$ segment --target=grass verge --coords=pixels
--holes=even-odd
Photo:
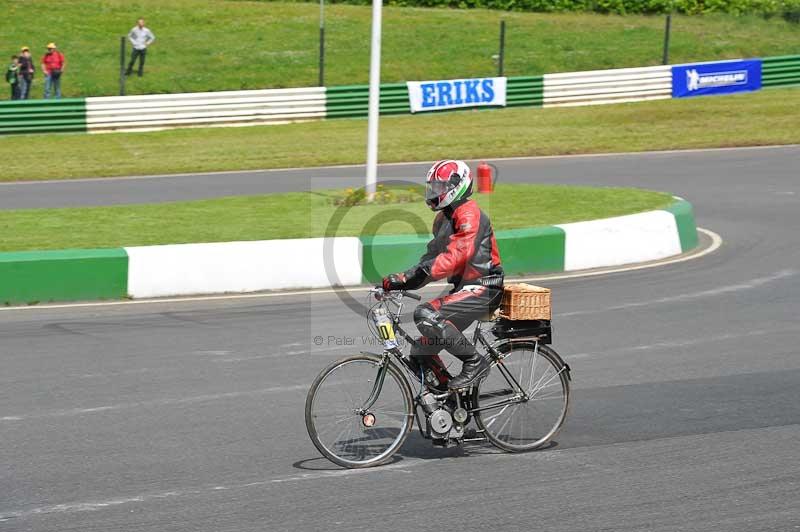
[[[222,198],[210,200],[127,206],[0,211],[0,251],[14,251],[77,248],[96,248],[174,243],[231,241],[328,236],[353,236],[376,233],[365,228],[369,222],[382,221],[377,234],[426,234],[434,217],[421,200],[413,203],[357,206],[338,211],[343,216],[338,231],[331,233],[327,228],[338,208],[332,202],[336,191],[322,191]],[[508,229],[609,217],[661,208],[672,202],[670,194],[636,189],[576,187],[544,185],[500,185],[493,195],[476,195],[482,208],[491,215],[495,229]],[[400,209],[412,223],[396,221]]]
[[[435,160],[444,156],[467,159],[495,157],[766,145],[800,143],[800,88],[766,90],[749,94],[575,108],[522,108],[385,117],[380,120],[380,161],[385,162]],[[15,155],[4,159],[0,181],[59,179],[190,172],[221,171],[364,163],[367,121],[345,119],[281,125],[232,128],[187,129],[157,132],[92,135],[64,134],[17,136],[1,139],[6,153]]]
[[[62,79],[65,96],[97,96],[118,94],[120,36],[126,35],[139,16],[144,16],[158,39],[148,52],[145,76],[128,78],[127,94],[210,91],[317,85],[319,8],[315,3],[185,0],[58,0],[28,0],[24,2],[2,2],[5,23],[0,28],[0,37],[6,59],[23,45],[30,46],[38,64],[47,42],[56,41],[69,63]],[[511,76],[659,64],[662,56],[664,18],[660,16],[616,16],[583,13],[546,14],[471,10],[385,7],[383,12],[382,77],[386,82],[494,75],[498,71],[492,56],[498,53],[499,21],[507,22],[505,73]],[[800,25],[759,17],[716,14],[705,16],[673,16],[671,59],[674,63],[797,53]],[[326,4],[326,85],[367,83],[368,77],[371,7]],[[35,80],[32,95],[39,98],[44,84],[40,74]]]

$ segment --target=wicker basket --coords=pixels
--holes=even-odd
[[[512,320],[551,320],[551,289],[523,283],[505,285],[500,311],[501,317]]]

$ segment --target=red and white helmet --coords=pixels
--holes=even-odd
[[[470,168],[465,162],[458,160],[443,160],[435,162],[427,173],[425,197],[427,205],[434,211],[441,210],[458,200],[468,197],[472,192],[472,182]]]

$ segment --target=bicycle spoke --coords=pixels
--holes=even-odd
[[[321,433],[319,434],[326,433],[332,429],[336,428],[343,423],[352,419],[353,419],[353,416],[351,415],[332,422],[329,427],[324,428],[320,431],[317,432]]]
[[[541,401],[551,399],[560,399],[562,395],[558,392],[554,392],[543,396],[538,396],[534,398],[529,398],[529,402]]]
[[[539,386],[528,395],[530,395],[534,394],[537,391],[542,388],[549,383],[554,379],[559,377],[561,374],[563,370],[561,370],[554,374],[550,379],[540,386]]]
[[[504,413],[511,405],[509,404],[510,405],[505,405],[498,413],[494,415],[489,418],[489,422],[485,424],[486,428],[492,425],[497,418],[498,417]]]
[[[377,409],[372,408],[374,409],[370,409],[370,412],[374,414],[381,414],[394,415],[404,417],[408,416],[406,412]]]
[[[507,424],[510,422],[513,417],[512,415],[514,411],[514,409],[512,409],[512,411],[503,424],[498,430],[498,433],[502,433]],[[514,405],[515,407],[518,405]]]
[[[535,374],[536,362],[538,357],[536,351],[534,351],[532,361],[531,374],[530,376],[528,388],[530,388],[530,386],[533,380]]]
[[[560,388],[560,382],[558,381],[554,381],[550,379],[551,382],[549,384],[543,385],[535,389],[533,395],[536,395],[543,390],[555,387]],[[533,396],[528,396],[531,397]]]

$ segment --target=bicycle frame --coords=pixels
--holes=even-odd
[[[498,351],[497,347],[512,341],[508,339],[502,339],[490,344],[482,332],[481,323],[477,324],[473,336],[473,343],[476,347],[480,344],[491,356],[495,366],[505,378],[515,395],[508,399],[482,407],[466,410],[470,413],[481,411],[527,401],[529,396],[517,380],[503,364],[503,354]],[[399,348],[385,350],[381,356],[381,363],[371,392],[364,404],[356,413],[363,415],[374,405],[380,395],[392,355],[399,358],[403,356]],[[400,318],[403,312],[403,300],[394,296],[384,296],[381,300],[390,316],[395,333],[399,333],[409,344],[417,341],[407,333],[400,324]],[[447,391],[433,396],[440,400],[448,397],[452,392]],[[538,337],[524,338],[524,340],[535,342],[535,350],[539,347]],[[386,302],[391,302],[397,305],[397,310],[393,313]]]
[[[477,348],[480,344],[492,358],[492,365],[497,368],[508,383],[513,396],[498,402],[476,408],[467,409],[469,414],[525,402],[530,399],[528,393],[511,373],[503,362],[504,354],[499,351],[498,347],[515,342],[534,343],[534,356],[538,352],[539,344],[539,337],[502,338],[490,343],[483,333],[481,321],[476,326],[473,335],[473,343]],[[391,350],[385,350],[381,356],[382,360],[378,370],[378,374],[370,394],[364,405],[357,413],[363,415],[374,405],[380,395],[388,367],[391,362],[391,354],[399,358],[403,356],[399,348],[395,348]],[[387,300],[397,305],[397,311],[393,312],[386,306],[391,317],[394,330],[410,343],[417,342],[400,326],[403,305],[402,298],[388,296],[381,301],[386,305]],[[449,391],[433,395],[438,400],[445,399],[454,392]],[[558,376],[565,371],[569,372],[569,366],[565,363],[553,378]]]
[[[508,399],[470,410],[470,413],[478,412],[496,408],[500,408],[508,405],[525,402],[529,399],[528,394],[509,370],[508,370],[503,362],[504,355],[496,347],[512,342],[514,340],[502,338],[493,343],[489,343],[482,331],[482,323],[477,323],[473,337],[473,342],[476,346],[479,344],[483,346],[493,359],[493,366],[497,368],[511,388],[509,391],[514,392],[514,396]],[[539,341],[538,337],[531,337],[523,340],[534,342],[534,353],[538,352]]]

